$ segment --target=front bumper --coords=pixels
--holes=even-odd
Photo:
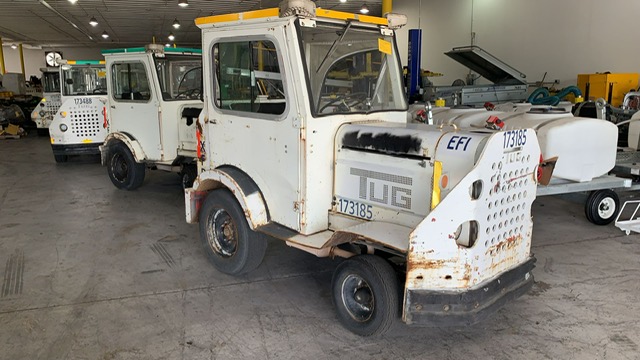
[[[484,320],[507,303],[523,295],[530,290],[533,285],[533,275],[531,271],[535,266],[535,257],[530,257],[527,261],[492,280],[483,284],[477,288],[463,292],[453,292],[422,290],[408,290],[406,294],[405,309],[405,322],[412,325],[431,326],[437,327],[444,326],[468,326]]]
[[[54,155],[91,155],[100,154],[99,146],[103,143],[90,143],[88,144],[78,144],[60,145],[56,145],[52,144],[52,150]]]

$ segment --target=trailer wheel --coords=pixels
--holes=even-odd
[[[615,218],[619,210],[620,201],[617,193],[609,189],[599,190],[591,192],[585,204],[585,215],[590,222],[597,225],[606,225],[612,222]]]
[[[398,313],[398,284],[395,271],[387,261],[377,256],[371,255],[359,255],[346,260],[336,267],[332,280],[332,288],[333,302],[339,319],[343,326],[355,334],[362,336],[382,335],[388,330]]]
[[[107,167],[109,176],[113,184],[120,189],[133,190],[141,186],[144,180],[146,167],[143,163],[137,163],[127,146],[119,141],[110,149]]]
[[[227,189],[218,189],[210,192],[205,201],[199,215],[200,237],[209,259],[214,266],[221,272],[232,275],[237,275],[249,272],[257,268],[263,260],[267,246],[267,240],[265,235],[252,231],[248,224],[243,211],[233,195]]]
[[[56,163],[63,163],[67,162],[68,158],[68,156],[66,155],[54,155],[54,160],[55,158]]]

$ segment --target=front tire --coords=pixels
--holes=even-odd
[[[144,180],[146,167],[143,163],[137,163],[127,146],[124,143],[118,142],[109,150],[109,158],[107,166],[109,176],[112,182],[117,188],[127,190],[133,190],[141,186]]]
[[[221,272],[232,275],[237,275],[249,272],[257,268],[263,260],[267,245],[266,237],[262,234],[252,231],[249,226],[245,217],[244,212],[233,195],[227,189],[211,190],[205,201],[199,215],[200,237],[210,262]]]
[[[64,163],[68,161],[68,156],[66,155],[54,155],[54,160],[55,158],[56,163]]]
[[[606,225],[610,223],[615,219],[620,207],[620,201],[616,192],[609,189],[594,191],[588,197],[585,206],[585,215],[590,222],[597,225]]]
[[[333,303],[340,321],[345,328],[358,335],[363,336],[382,335],[388,330],[397,316],[399,307],[398,284],[396,274],[390,263],[380,257],[372,255],[359,255],[346,260],[336,267],[332,280],[332,291]]]

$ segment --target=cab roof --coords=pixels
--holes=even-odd
[[[104,65],[106,61],[102,60],[68,60],[64,59],[57,61],[61,64],[78,65]]]
[[[248,20],[261,19],[276,18],[280,17],[280,9],[276,8],[270,8],[259,10],[211,16],[196,18],[194,23],[198,26],[207,25],[212,25],[222,23],[229,23]],[[388,22],[387,18],[378,17],[344,12],[324,9],[316,7],[314,19],[319,19],[323,18],[337,20],[353,20],[365,23],[373,24],[377,25],[388,26]]]
[[[129,48],[107,49],[101,51],[103,55],[115,54],[128,53],[144,53],[150,51],[154,51],[146,47],[135,47],[133,48]],[[201,49],[192,48],[172,47],[165,47],[161,49],[164,53],[175,54],[198,55],[202,54]]]

